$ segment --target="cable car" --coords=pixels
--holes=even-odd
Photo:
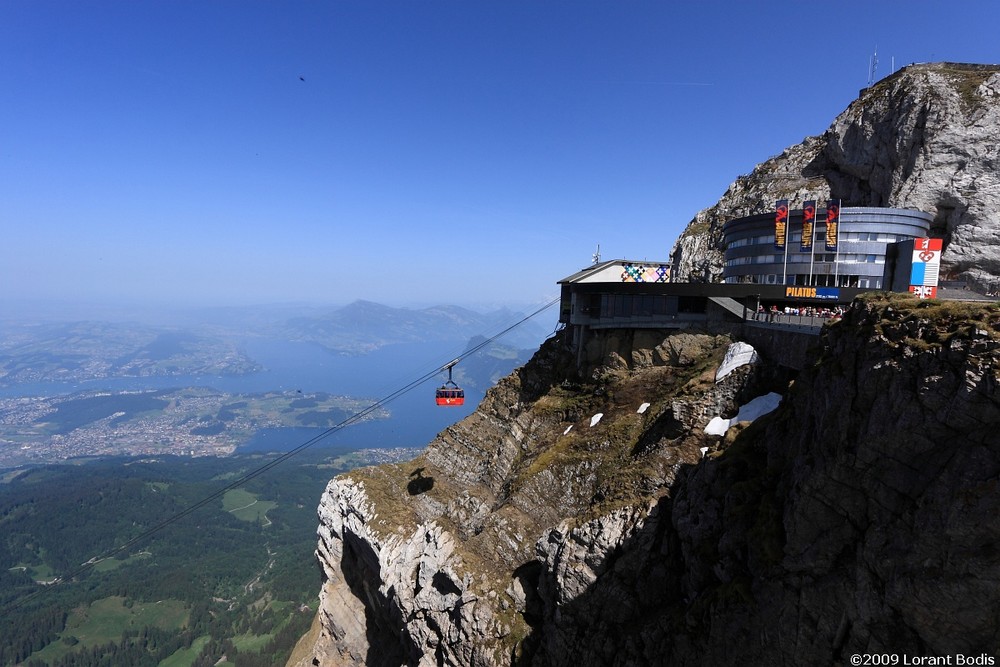
[[[459,387],[452,379],[452,369],[454,365],[458,363],[458,358],[444,367],[448,369],[448,381],[435,391],[435,401],[437,406],[460,406],[464,404],[464,390]]]

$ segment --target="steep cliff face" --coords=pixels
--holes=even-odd
[[[684,663],[710,664],[713,659],[790,664],[829,664],[874,651],[935,656],[997,654],[997,596],[993,582],[1000,571],[996,550],[1000,440],[994,432],[1000,416],[1000,308],[875,299],[858,303],[843,322],[829,329],[814,365],[800,375],[779,411],[746,429],[724,453],[693,469],[674,497],[672,520],[681,551],[686,618],[697,630],[684,634],[696,650],[676,642],[668,649]]]
[[[996,653],[1000,607],[993,584],[1000,575],[996,514],[1000,504],[1000,441],[993,432],[1000,421],[1000,308],[872,299],[859,302],[847,317],[819,338],[813,362],[792,384],[767,362],[741,368],[717,383],[714,372],[731,340],[722,335],[612,332],[593,340],[580,376],[557,338],[547,342],[531,362],[492,390],[476,413],[443,433],[412,463],[359,470],[331,481],[321,503],[318,553],[326,578],[321,595],[320,634],[303,665],[453,665],[832,664],[854,653],[884,651],[922,655]],[[787,395],[778,410],[723,437],[704,435],[711,415],[731,416],[750,398],[780,387]]]
[[[652,332],[614,332],[592,339],[585,356],[591,360],[583,374],[577,373],[574,358],[556,337],[545,344],[530,362],[491,390],[475,414],[441,433],[420,458],[407,464],[363,469],[331,481],[321,504],[319,555],[327,578],[321,595],[323,636],[314,649],[319,664],[507,664],[533,642],[534,624],[542,621],[545,607],[539,589],[545,563],[538,550],[553,529],[590,516],[619,536],[606,538],[607,545],[626,536],[658,497],[666,493],[681,469],[702,459],[701,447],[713,444],[701,431],[711,416],[732,411],[759,382],[747,367],[739,369],[719,384],[714,383],[715,369],[731,342],[727,335]],[[582,587],[591,575],[574,570]]]
[[[886,206],[921,210],[935,215],[933,234],[944,238],[943,268],[949,278],[963,278],[983,288],[1000,283],[1000,144],[995,139],[1000,129],[1000,66],[939,63],[908,66],[866,90],[839,116],[822,136],[810,138],[755,167],[751,173],[738,178],[715,205],[699,213],[674,245],[674,280],[717,282],[722,272],[722,225],[729,219],[773,210],[776,199],[786,198],[800,203],[806,199],[840,198],[845,206]]]

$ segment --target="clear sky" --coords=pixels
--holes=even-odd
[[[1000,4],[994,0],[812,1],[467,0],[343,1],[163,0],[1,0],[0,25],[0,303],[15,299],[242,305],[279,302],[345,303],[360,297],[394,305],[533,303],[557,294],[556,281],[589,264],[598,243],[603,258],[666,260],[676,238],[697,211],[713,204],[737,176],[809,135],[821,134],[867,83],[871,56],[877,47],[879,78],[912,61],[1000,62]]]

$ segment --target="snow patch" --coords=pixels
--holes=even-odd
[[[705,430],[706,434],[722,436],[726,433],[730,425],[730,420],[716,416],[711,419]]]
[[[706,434],[723,436],[731,425],[741,422],[751,422],[777,408],[781,400],[782,395],[772,392],[756,398],[740,408],[737,415],[731,419],[724,419],[717,416],[712,418],[704,430]]]
[[[643,414],[650,407],[650,403],[646,402],[645,402],[640,405],[640,406],[637,411],[638,414]]]
[[[592,427],[594,427],[602,418],[604,416],[603,413],[597,413],[591,418],[590,425]]]
[[[564,435],[568,434],[572,428],[572,425],[570,425],[564,430],[563,435]]]
[[[749,344],[742,342],[735,342],[730,345],[722,363],[718,369],[716,375],[716,382],[719,382],[737,368],[746,365],[756,363],[758,356],[754,348]]]

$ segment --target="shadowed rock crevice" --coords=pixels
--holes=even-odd
[[[344,579],[354,596],[363,601],[365,610],[364,619],[367,643],[364,663],[368,665],[415,665],[419,660],[420,652],[412,643],[408,635],[399,631],[404,625],[404,621],[389,600],[385,599],[373,583],[380,580],[380,570],[377,556],[370,544],[347,532],[344,539],[343,564]]]

